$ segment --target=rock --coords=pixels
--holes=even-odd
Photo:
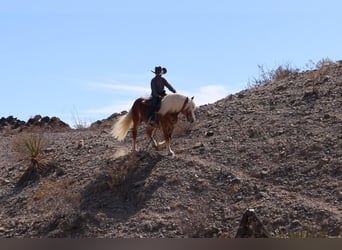
[[[28,128],[32,128],[37,127],[40,129],[44,129],[60,131],[63,130],[70,129],[69,125],[59,119],[59,118],[55,117],[49,118],[48,116],[42,117],[41,115],[37,115],[32,118],[28,119],[28,121],[26,122],[17,119],[12,116],[10,116],[6,118],[2,117],[0,120],[0,131],[9,131],[19,129],[16,131],[20,132]]]
[[[237,178],[235,178],[231,180],[230,183],[232,185],[237,185],[241,183],[241,180]]]
[[[3,130],[13,130],[18,128],[22,126],[25,126],[25,122],[17,119],[12,116],[10,116],[6,118],[2,117],[0,120],[0,131]]]
[[[42,118],[40,115],[36,115],[34,118],[30,118],[27,122],[27,124],[28,126],[37,125],[39,124]]]
[[[270,237],[268,232],[265,228],[263,224],[256,214],[254,209],[247,209],[243,215],[237,232],[235,238],[268,238]]]
[[[338,194],[338,198],[341,202],[342,198],[342,191],[339,191]]]
[[[77,149],[80,149],[84,147],[85,146],[84,141],[82,138],[81,140],[79,140],[77,147]]]
[[[214,135],[214,132],[210,130],[206,132],[205,135],[206,137],[210,137]]]
[[[6,184],[10,183],[11,181],[7,179],[3,178],[0,177],[0,180]]]
[[[195,149],[201,148],[205,146],[204,145],[202,142],[197,142],[199,143],[195,143],[192,148]]]
[[[290,225],[289,228],[292,229],[297,228],[301,226],[301,222],[298,220],[293,220]]]
[[[260,172],[260,176],[262,177],[266,177],[269,173],[270,172],[266,169],[264,169]]]

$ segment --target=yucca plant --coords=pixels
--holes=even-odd
[[[28,138],[24,140],[24,144],[29,154],[29,156],[31,163],[34,167],[34,168],[38,168],[46,164],[44,162],[43,151],[43,144],[44,144],[41,137],[37,135],[33,135]]]
[[[46,142],[42,135],[38,134],[19,134],[14,140],[14,148],[17,153],[19,158],[24,162],[26,162],[29,164],[28,167],[18,182],[18,186],[22,184],[35,172],[39,169],[47,165],[48,163],[47,157],[45,156],[43,152],[46,147]]]

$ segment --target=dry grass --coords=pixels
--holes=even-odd
[[[254,88],[263,85],[268,84],[275,81],[279,81],[295,75],[303,71],[302,69],[295,68],[288,63],[276,67],[275,69],[270,69],[263,65],[258,65],[259,71],[259,77],[255,78],[248,82],[247,87],[250,88]],[[314,83],[321,82],[330,68],[336,64],[328,58],[324,58],[315,63],[311,61],[305,65],[308,70],[307,74],[309,74],[308,78]]]
[[[78,209],[81,203],[81,196],[80,192],[75,192],[73,189],[74,180],[66,179],[64,180],[59,180],[55,181],[51,180],[43,180],[40,184],[40,186],[31,199],[29,199],[28,206],[37,208],[38,212],[43,212],[50,215],[62,214],[67,211]]]
[[[107,182],[107,185],[112,189],[115,187],[119,186],[125,182],[128,171],[125,167],[119,166],[115,166],[115,168],[114,169],[110,169],[107,173],[108,173],[109,179]]]
[[[272,238],[287,239],[297,239],[316,238],[327,238],[328,236],[327,231],[323,230],[316,232],[309,230],[301,230],[297,231],[289,232],[286,230],[280,230],[278,229],[273,233]]]

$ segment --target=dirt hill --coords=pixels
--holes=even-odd
[[[81,130],[66,128],[62,130],[10,130],[2,131],[0,145],[0,237],[235,237],[242,216],[247,209],[253,208],[269,233],[275,237],[342,237],[342,63],[331,63],[316,70],[291,74],[284,78],[227,97],[211,105],[200,106],[196,111],[197,121],[191,125],[184,120],[180,121],[174,134],[172,146],[177,155],[173,158],[167,155],[165,150],[157,151],[147,144],[143,129],[139,129],[138,142],[139,152],[134,156],[130,154],[131,142],[130,134],[123,142],[117,142],[110,136],[109,131],[119,114],[93,124],[90,128]],[[25,145],[38,145],[42,150],[34,160],[25,150]],[[32,171],[25,180],[23,175],[30,165]]]

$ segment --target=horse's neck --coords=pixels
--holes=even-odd
[[[165,96],[163,100],[162,99],[161,107],[159,111],[159,114],[164,115],[167,113],[176,113],[181,111],[184,106],[184,103],[186,99],[187,98],[183,96],[178,94],[171,94],[173,95],[169,95]]]

